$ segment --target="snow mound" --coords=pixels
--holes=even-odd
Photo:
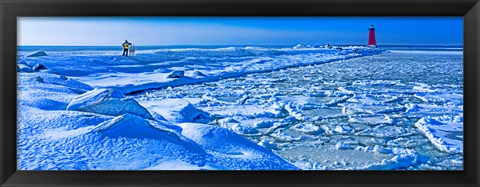
[[[144,119],[144,118],[131,114],[127,114],[108,119],[101,118],[97,116],[75,111],[61,111],[69,116],[59,115],[54,115],[49,111],[34,115],[32,121],[39,130],[29,128],[20,132],[22,138],[28,137],[29,141],[21,142],[19,150],[22,154],[22,161],[18,166],[30,170],[96,170],[100,169],[107,170],[128,170],[159,169],[159,167],[151,168],[153,166],[165,166],[170,161],[184,162],[192,167],[183,169],[210,169],[205,164],[208,156],[202,147],[180,134],[181,128],[176,126]],[[80,124],[76,127],[66,128],[65,125],[72,125],[69,123]],[[30,126],[28,122],[23,121],[19,124]],[[100,124],[95,126],[84,126],[87,124]],[[53,122],[59,125],[48,124]],[[40,122],[39,117],[44,118]]]
[[[196,123],[207,123],[211,120],[210,114],[194,107],[191,103],[185,100],[181,99],[166,99],[168,100],[156,101],[140,101],[141,105],[146,107],[147,109],[153,113],[156,113],[162,116],[169,121],[173,123],[198,122]]]
[[[41,70],[48,69],[44,64],[36,61],[31,62],[29,61],[21,61],[17,63],[17,72],[32,72]]]
[[[73,79],[68,78],[62,75],[58,75],[45,73],[41,74],[34,78],[38,81],[43,83],[56,85],[63,86],[67,87],[68,88],[76,93],[84,93],[93,89],[92,87],[88,85]]]
[[[193,74],[194,76],[205,77],[206,75],[200,71],[194,71]]]
[[[26,56],[27,57],[35,57],[48,56],[48,54],[44,51],[38,51],[34,52]]]
[[[17,63],[17,72],[33,72],[34,70],[29,66],[28,65],[19,63],[18,65]]]
[[[96,126],[92,131],[102,132],[105,136],[115,137],[140,138],[157,139],[161,140],[166,138],[164,133],[177,136],[178,139],[181,132],[181,128],[177,126],[169,125],[161,122],[155,121],[149,121],[141,117],[131,114],[125,114],[104,122]]]
[[[30,100],[28,104],[29,106],[45,110],[64,110],[66,109],[68,104],[58,101],[50,99],[42,98],[38,99],[34,99]]]
[[[137,115],[147,119],[154,119],[151,115],[148,110],[141,106],[138,102],[133,99],[128,99],[124,98],[123,94],[113,89],[99,89],[95,89],[78,96],[71,101],[67,107],[67,110],[73,110],[89,112],[100,114],[115,116],[126,114],[128,113]]]
[[[29,73],[19,72],[18,85],[17,84],[18,93],[17,97],[18,101],[18,105],[26,105],[24,106],[49,111],[61,112],[58,110],[65,110],[71,101],[80,94],[92,89],[91,87],[78,81],[54,74],[35,72]]]
[[[276,170],[285,170],[300,169],[287,162],[270,151],[263,147],[227,129],[215,126],[195,123],[183,123],[178,125],[183,128],[182,135],[192,140],[203,147],[207,150],[210,150],[211,154],[217,155],[219,159],[226,159],[223,161],[219,161],[219,163],[230,169],[239,169]]]
[[[433,117],[424,117],[415,123],[415,125],[428,139],[437,148],[442,151],[454,153],[463,153],[463,116],[451,116],[443,115],[445,116]]]
[[[41,70],[48,69],[46,66],[40,63],[37,63],[33,65],[32,68],[33,71],[37,71]]]
[[[183,71],[174,71],[172,72],[166,77],[171,78],[180,78],[184,77],[184,73],[186,72]]]

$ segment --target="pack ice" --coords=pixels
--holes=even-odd
[[[295,48],[267,49],[259,47],[230,47],[214,49],[163,49],[138,52],[134,57],[122,57],[115,53],[77,52],[38,52],[19,56],[18,78],[18,168],[23,170],[205,170],[225,169],[230,170],[295,170],[300,168],[286,161],[271,151],[276,146],[267,139],[257,144],[238,134],[256,134],[252,129],[239,123],[224,128],[207,124],[214,116],[192,105],[190,101],[181,97],[176,98],[135,100],[127,94],[146,90],[213,81],[255,73],[268,72],[293,67],[317,64],[382,53],[385,50],[359,47],[345,47],[341,49],[309,48]],[[292,105],[281,105],[259,113],[253,111],[253,116],[283,116],[285,112],[293,116],[284,119],[279,122],[268,122],[256,123],[256,127],[267,127],[273,130],[283,124],[305,118]],[[309,124],[294,126],[299,131],[315,134],[323,131]],[[274,133],[280,139],[285,138],[284,134]],[[344,127],[339,127],[336,131],[349,131]],[[207,54],[208,58],[202,58],[202,54]],[[48,71],[37,71],[48,67]],[[331,105],[338,101],[332,101]]]

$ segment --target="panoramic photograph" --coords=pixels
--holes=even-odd
[[[463,17],[17,17],[17,170],[463,170]]]

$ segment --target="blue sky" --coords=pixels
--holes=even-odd
[[[18,46],[32,45],[65,46],[114,46],[119,45],[126,39],[138,46],[155,45],[285,45],[306,44],[323,45],[329,43],[334,45],[349,44],[367,44],[368,38],[368,27],[373,23],[376,28],[377,45],[463,45],[463,17],[457,17],[54,17],[19,17],[18,22]]]

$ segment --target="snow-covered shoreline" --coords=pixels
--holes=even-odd
[[[19,114],[18,129],[18,155],[19,159],[18,168],[24,170],[184,170],[220,169],[225,170],[286,170],[299,169],[268,150],[226,129],[201,123],[196,117],[201,116],[208,118],[209,114],[194,108],[190,105],[183,105],[181,101],[172,103],[169,108],[161,110],[161,115],[153,111],[149,111],[134,100],[126,98],[119,92],[113,89],[93,88],[79,92],[79,88],[88,88],[86,84],[58,75],[46,73],[27,73],[19,72],[19,97],[18,108]]]
[[[130,57],[101,55],[86,56],[82,53],[70,56],[36,56],[20,58],[20,64],[28,64],[32,66],[45,65],[53,72],[74,78],[96,88],[113,88],[125,94],[154,89],[213,81],[250,74],[274,71],[294,67],[318,64],[383,53],[384,49],[355,46],[336,48],[305,48],[291,49],[285,48],[270,50],[264,48],[244,47],[233,47],[213,49],[179,49],[171,51],[180,51],[182,58],[176,61],[159,62],[162,54],[169,51],[160,50],[144,52],[138,51],[137,56]],[[204,59],[200,61],[188,55],[201,55],[201,53],[223,53],[234,56],[240,55],[235,61],[222,60],[222,55],[215,59]],[[72,64],[73,61],[92,65],[80,67],[76,64]],[[180,72],[181,76],[171,78],[172,72]],[[153,58],[150,53],[157,54],[154,52],[164,52]],[[106,65],[119,69],[115,71],[104,67]],[[270,56],[272,52],[281,54],[274,57]],[[142,70],[129,71],[129,68],[137,68]],[[149,57],[142,56],[145,52]],[[84,72],[80,77],[78,72]],[[202,55],[196,58],[203,59]],[[78,68],[82,69],[75,72]]]

